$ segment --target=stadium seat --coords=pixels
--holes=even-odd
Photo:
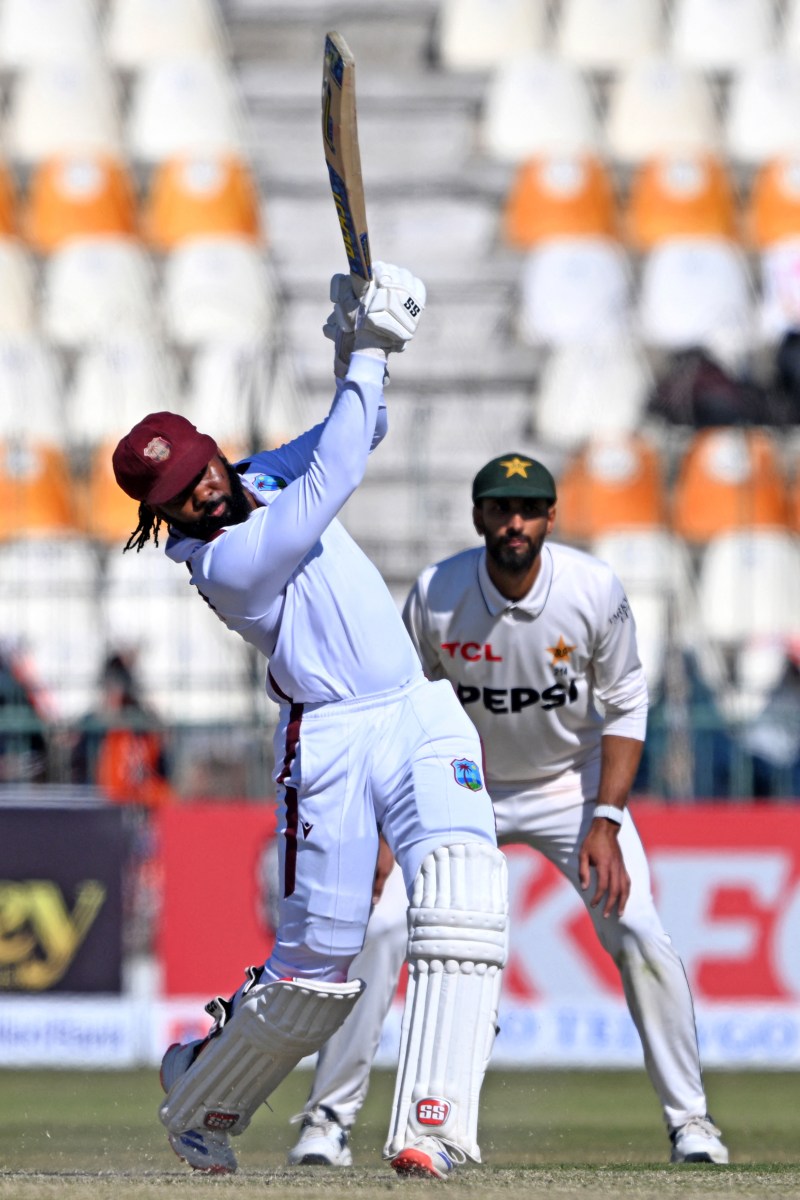
[[[563,347],[552,352],[541,373],[536,401],[536,426],[539,437],[548,445],[571,452],[592,438],[632,434],[640,424],[653,380],[645,357],[631,341],[618,344],[591,346],[577,345]]]
[[[66,411],[68,445],[73,450],[79,452],[120,437],[148,413],[165,409],[176,411],[181,408],[177,373],[169,353],[154,338],[132,335],[123,339],[92,345],[78,356],[67,396]]]
[[[700,345],[716,352],[727,361],[732,354],[746,353],[752,345],[754,330],[754,301],[745,257],[737,247],[725,239],[680,237],[661,242],[645,257],[642,267],[638,308],[640,334],[647,346],[673,351]]]
[[[577,155],[595,151],[598,145],[597,121],[589,91],[577,68],[549,55],[513,57],[496,70],[486,87],[481,134],[482,147],[492,159],[517,164],[534,156]]]
[[[205,236],[232,235],[259,240],[261,229],[258,191],[250,171],[240,159],[229,156],[205,158],[182,158],[165,162],[154,170],[143,214],[144,236],[157,251],[169,251],[188,239]]]
[[[274,300],[270,278],[261,251],[247,239],[218,237],[185,241],[165,258],[162,304],[166,333],[179,345],[189,347],[212,341],[255,342],[268,336],[272,325]]]
[[[591,553],[609,563],[624,585],[637,626],[637,643],[647,679],[651,702],[657,698],[662,686],[667,654],[690,643],[695,619],[691,561],[685,545],[666,528],[616,530],[604,534],[591,545]]]
[[[20,71],[41,63],[88,62],[98,61],[102,54],[98,30],[98,14],[95,0],[5,0],[0,7],[0,71]]]
[[[775,31],[774,10],[762,0],[675,0],[673,11],[669,47],[674,58],[685,65],[705,71],[727,72],[736,69],[756,55],[768,52],[772,47]]]
[[[616,72],[642,57],[657,53],[661,47],[661,6],[657,0],[562,0],[555,41],[559,55],[584,71]]]
[[[697,430],[682,458],[673,491],[672,526],[676,533],[691,543],[702,544],[721,533],[745,528],[768,527],[787,527],[790,519],[787,484],[773,437],[765,430],[727,428]]]
[[[0,541],[30,534],[59,534],[77,529],[77,503],[70,487],[70,476],[67,458],[60,448],[40,442],[34,443],[27,439],[0,442]]]
[[[522,341],[534,345],[562,345],[573,343],[599,344],[617,341],[628,332],[631,298],[631,280],[626,257],[621,246],[612,239],[586,238],[558,238],[542,243],[526,255],[521,274],[517,332]]]
[[[14,238],[0,238],[0,334],[16,336],[32,333],[36,326],[35,297],[35,275],[32,261],[23,244]]]
[[[184,155],[240,154],[242,150],[243,137],[236,93],[230,76],[224,65],[213,60],[185,58],[156,63],[145,68],[134,77],[127,126],[127,140],[130,156],[141,165],[153,164]]]
[[[111,62],[117,69],[136,72],[156,63],[185,56],[215,59],[222,57],[224,50],[218,15],[213,0],[109,0],[108,15],[105,33],[107,53]]]
[[[112,466],[112,455],[118,439],[115,435],[109,441],[98,443],[90,453],[88,471],[80,497],[79,514],[80,527],[85,536],[118,549],[125,545],[138,523],[138,504],[122,491],[116,481]]]
[[[51,714],[57,720],[74,720],[90,710],[103,657],[99,606],[99,565],[92,546],[78,535],[42,537],[17,537],[0,545],[0,627],[6,637],[21,644],[29,654],[36,674],[49,698]]]
[[[723,690],[722,707],[729,715],[744,718],[758,712],[783,673],[787,644],[800,635],[800,548],[796,535],[785,530],[747,529],[722,533],[710,540],[703,553],[698,571],[698,602],[701,634],[722,661]]]
[[[0,162],[0,240],[17,235],[18,231],[18,202],[16,182],[13,172],[9,170],[6,164]]]
[[[604,130],[606,153],[625,167],[659,156],[717,153],[721,143],[721,134],[710,86],[702,75],[664,57],[651,57],[637,60],[621,71],[611,84]]]
[[[558,482],[558,534],[569,541],[589,543],[610,531],[641,527],[662,528],[666,523],[667,509],[662,460],[659,451],[642,437],[635,436],[595,439],[569,460]]]
[[[626,241],[637,251],[645,253],[661,242],[677,237],[693,236],[735,239],[737,232],[736,210],[732,186],[726,168],[719,159],[708,155],[656,158],[643,162],[634,173],[624,215]]]
[[[141,552],[116,555],[109,558],[102,600],[104,628],[108,644],[135,654],[140,682],[161,717],[179,725],[203,723],[211,725],[252,716],[256,688],[262,686],[260,677],[255,685],[251,674],[251,651],[238,635],[229,631],[189,583],[186,568],[169,560],[151,541]]]
[[[616,236],[617,226],[613,185],[604,164],[595,156],[580,157],[552,157],[528,160],[518,168],[504,207],[503,230],[506,242],[517,249],[528,249],[540,242],[558,236]]]
[[[437,38],[438,58],[445,69],[451,71],[481,71],[498,67],[515,54],[542,50],[545,41],[547,22],[546,0],[441,0]]]
[[[786,332],[796,330],[800,324],[800,232],[796,236],[784,239],[766,247],[759,256],[760,278],[761,284],[758,305],[758,332],[762,343],[776,344]]]
[[[142,334],[152,329],[155,319],[151,265],[141,247],[132,240],[108,237],[75,239],[56,250],[45,262],[42,325],[46,334],[59,346],[79,348],[96,341],[115,339],[128,334]]]
[[[755,170],[745,213],[746,236],[750,245],[758,250],[763,250],[772,245],[788,239],[800,239],[800,152],[797,156],[781,157],[767,161]]]
[[[779,37],[779,51],[791,59],[800,59],[800,3],[796,0],[785,0],[783,24]]]
[[[60,372],[47,344],[32,334],[14,335],[0,333],[0,441],[17,440],[26,443],[51,442],[65,450],[67,444]]]
[[[5,127],[6,154],[24,166],[58,155],[84,154],[101,154],[120,157],[122,152],[114,86],[105,68],[100,62],[84,63],[70,61],[38,64],[20,73],[13,86]]]
[[[270,375],[271,362],[262,344],[216,343],[200,347],[193,360],[185,413],[198,428],[210,431],[230,461],[267,445],[270,418],[272,382]]]
[[[115,159],[99,156],[60,156],[42,162],[34,170],[22,216],[24,237],[39,254],[48,254],[71,238],[104,235],[133,236],[136,231],[136,203],[133,185],[124,166]]]
[[[749,58],[734,75],[730,84],[725,125],[725,151],[732,161],[750,169],[777,157],[800,152],[800,61],[790,59],[783,55],[767,55]]]

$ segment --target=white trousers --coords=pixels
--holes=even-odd
[[[279,920],[274,948],[265,966],[267,978],[299,977],[327,981],[344,981],[353,958],[361,951],[370,912],[379,830],[389,844],[410,890],[424,857],[442,845],[482,840],[496,846],[492,805],[481,779],[481,749],[478,735],[446,681],[431,683],[421,678],[402,689],[358,700],[286,709],[276,736],[280,811],[283,819],[278,831],[280,874]]]
[[[668,1129],[706,1112],[691,994],[683,966],[662,926],[653,902],[647,858],[630,812],[626,812],[619,838],[625,864],[631,879],[631,893],[622,918],[615,912],[604,919],[601,906],[589,908],[593,886],[583,893],[577,877],[579,850],[592,818],[593,806],[576,790],[545,797],[541,792],[493,789],[498,844],[523,843],[543,853],[573,885],[585,904],[599,938],[619,969],[627,1003],[642,1042],[646,1069],[660,1102]],[[352,1124],[366,1093],[369,1065],[364,1054],[355,1049],[359,1042],[377,1049],[380,1031],[394,991],[378,974],[387,962],[401,962],[407,935],[402,899],[394,888],[387,888],[370,921],[363,953],[352,963],[351,976],[361,978],[386,1000],[381,1011],[375,1003],[368,1016],[379,1028],[366,1029],[367,1010],[354,1011],[321,1054],[308,1104],[328,1104],[346,1127]],[[383,943],[379,955],[373,950],[372,941]],[[397,970],[393,968],[392,985],[396,982]]]

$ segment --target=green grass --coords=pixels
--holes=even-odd
[[[639,1197],[800,1196],[800,1078],[797,1073],[717,1073],[706,1077],[710,1106],[732,1152],[733,1168],[666,1167],[668,1147],[657,1103],[643,1072],[497,1072],[488,1073],[483,1096],[480,1138],[486,1167],[463,1170],[447,1187],[482,1197],[580,1195],[582,1200],[622,1193]],[[354,1191],[377,1196],[400,1189],[415,1196],[431,1184],[397,1180],[381,1162],[380,1150],[387,1125],[393,1079],[390,1072],[375,1072],[368,1100],[352,1139],[356,1167],[349,1171],[288,1170],[284,1158],[298,1131],[287,1120],[302,1108],[310,1080],[308,1072],[294,1072],[271,1099],[272,1112],[262,1110],[236,1145],[241,1170],[235,1178],[209,1179],[190,1174],[171,1153],[156,1115],[160,1097],[156,1071],[78,1073],[74,1072],[0,1071],[0,1200],[144,1200],[167,1193],[172,1197],[223,1190],[227,1200],[269,1189],[266,1200],[317,1198],[340,1200]]]

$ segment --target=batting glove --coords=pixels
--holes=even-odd
[[[424,284],[405,269],[376,261],[372,266],[372,282],[361,298],[355,321],[355,349],[377,348],[389,352],[401,352],[414,335],[426,301],[426,290]]]

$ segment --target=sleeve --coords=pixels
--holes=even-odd
[[[646,731],[648,700],[647,684],[637,648],[635,621],[621,582],[609,571],[600,608],[601,621],[593,661],[595,695],[602,704],[605,712],[603,732],[644,740]]]
[[[384,364],[367,356],[353,355],[345,384],[338,392],[314,446],[302,436],[270,457],[270,467],[291,476],[305,458],[305,467],[270,503],[254,511],[246,522],[229,528],[209,545],[194,581],[215,609],[229,617],[253,619],[262,615],[283,589],[286,583],[362,479],[375,428],[382,387]]]
[[[426,621],[427,610],[426,599],[425,576],[423,575],[417,579],[406,600],[402,614],[402,618],[421,663],[425,674],[431,681],[445,678],[436,638],[432,637]]]

